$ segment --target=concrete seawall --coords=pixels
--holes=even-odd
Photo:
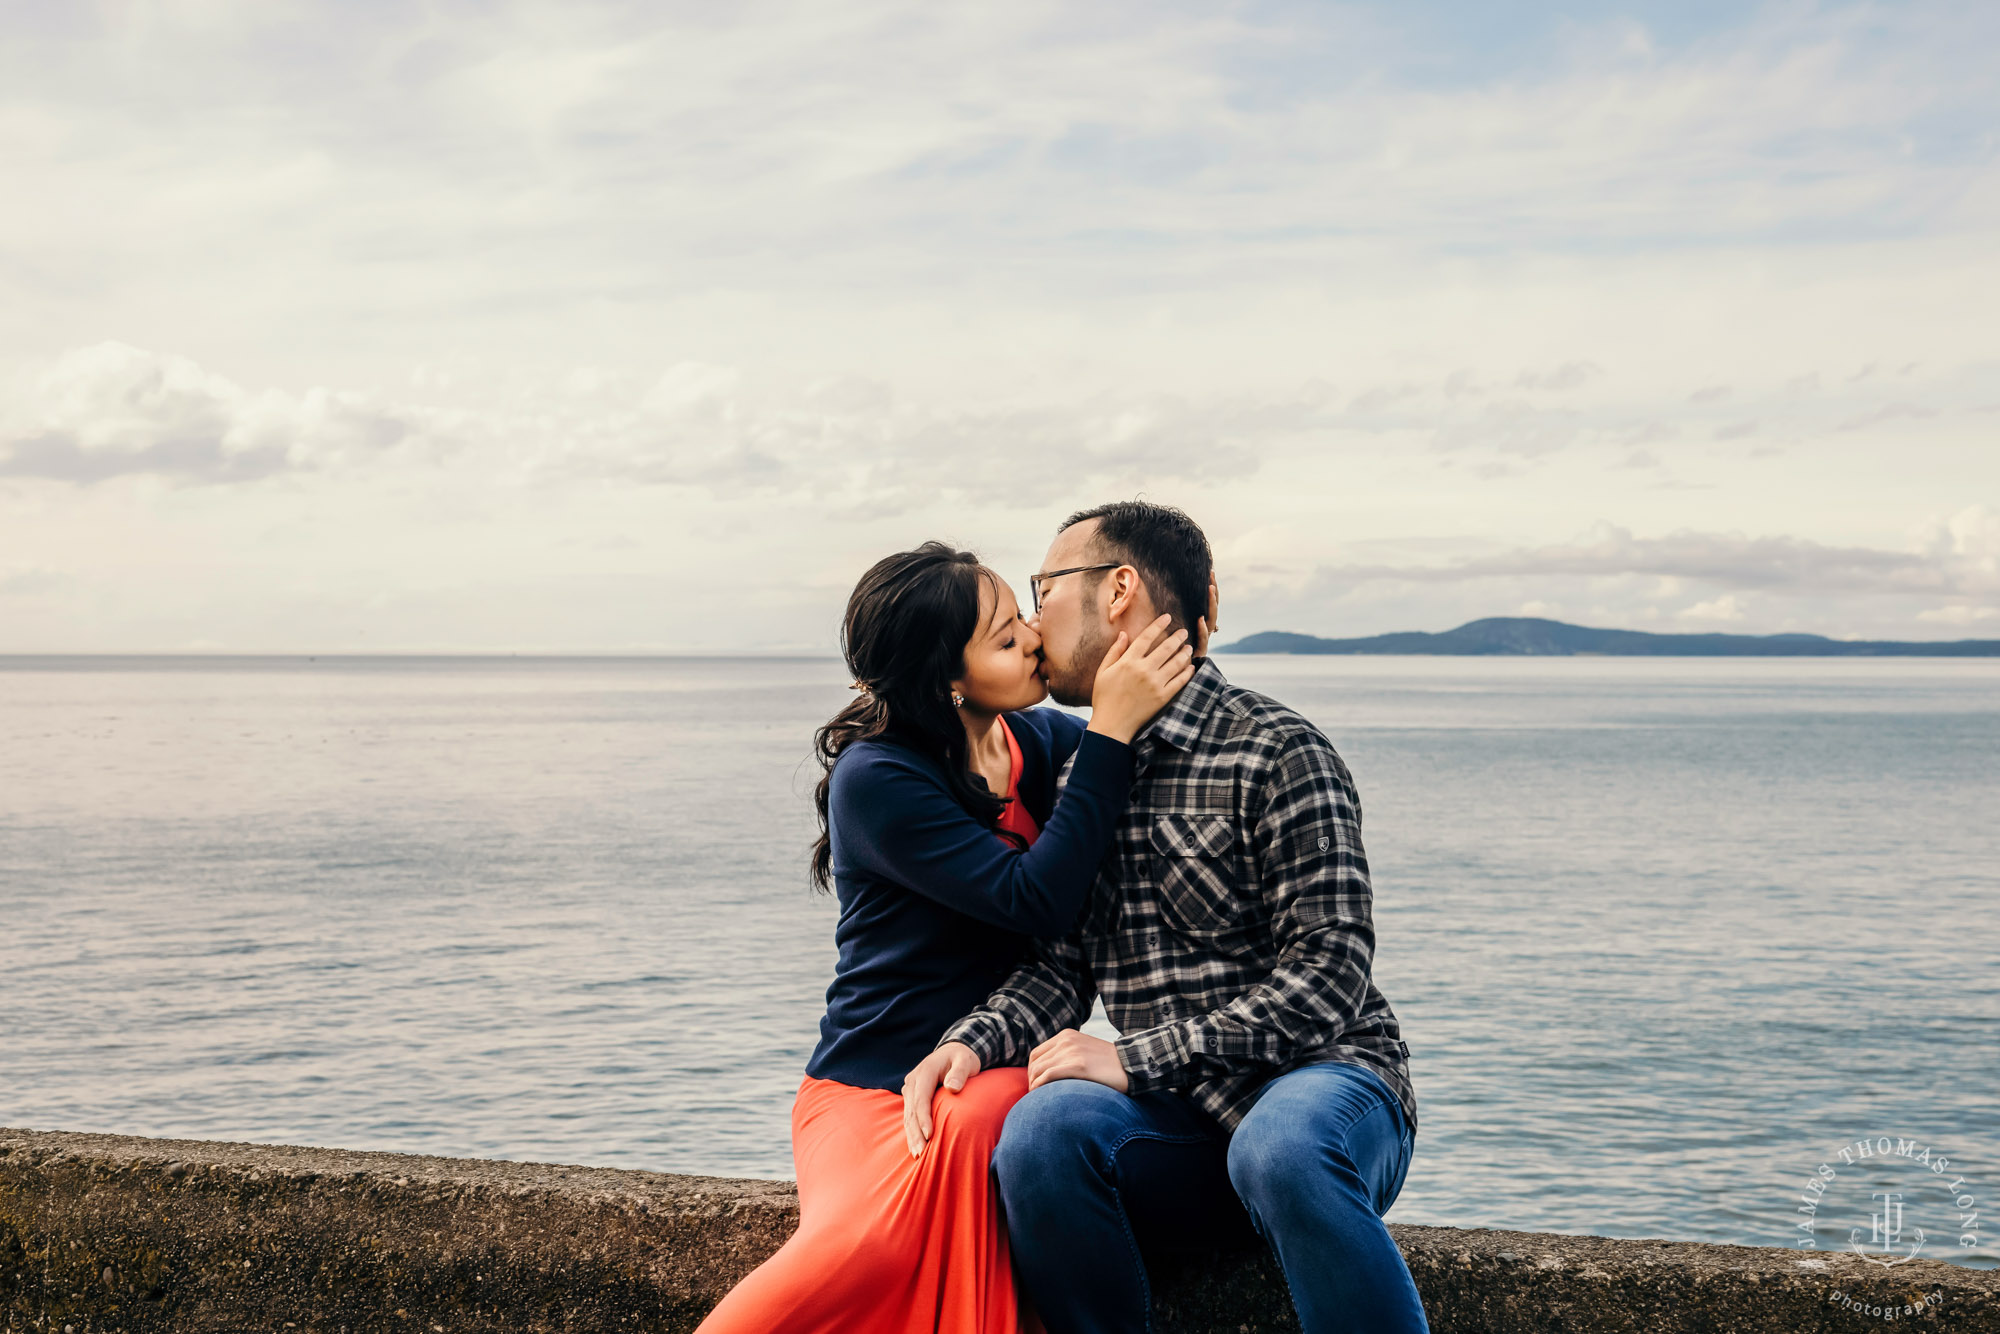
[[[796,1195],[789,1184],[546,1165],[0,1129],[0,1329],[47,1334],[230,1331],[451,1334],[467,1331],[688,1331],[730,1285],[778,1246],[796,1225]],[[1437,1334],[1590,1332],[1857,1331],[1883,1321],[1846,1303],[1886,1309],[1931,1329],[2000,1334],[2000,1274],[1920,1260],[1886,1271],[1849,1254],[1394,1225]],[[1297,1329],[1280,1276],[1264,1256],[1165,1266],[1156,1274],[1161,1331],[1237,1334]]]

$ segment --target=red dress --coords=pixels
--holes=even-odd
[[[1014,1067],[983,1071],[958,1092],[942,1091],[934,1103],[934,1132],[921,1157],[911,1158],[904,1135],[902,1094],[805,1077],[791,1115],[800,1204],[800,1227],[781,1249],[725,1296],[699,1328],[698,1334],[1009,1334],[1041,1328],[1017,1299],[1008,1245],[989,1163],[1008,1109],[1026,1092],[1026,1070]],[[1023,761],[1018,743],[1003,721],[1010,752],[1009,803],[1000,824],[1032,843],[1040,831],[1017,797]]]

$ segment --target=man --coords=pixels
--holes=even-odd
[[[1263,1236],[1278,1256],[1305,1331],[1391,1334],[1428,1328],[1408,1270],[1381,1220],[1407,1173],[1417,1115],[1397,1019],[1371,980],[1372,899],[1352,778],[1329,742],[1309,721],[1269,699],[1228,683],[1211,659],[1136,739],[1132,801],[1074,932],[1037,950],[983,1005],[960,1021],[905,1083],[906,1125],[916,1152],[929,1132],[933,1096],[987,1067],[1027,1063],[1031,1090],[1009,1114],[993,1160],[1020,1278],[1052,1334],[1147,1330],[1151,1303],[1142,1250],[1223,1247]],[[1080,512],[1064,523],[1031,585],[1051,693],[1063,704],[1083,704],[1108,643],[1165,612],[1180,626],[1215,616],[1211,551],[1199,527],[1177,509],[1123,501]],[[1099,994],[1122,1037],[1114,1043],[1077,1032]]]

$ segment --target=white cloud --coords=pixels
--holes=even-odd
[[[1443,452],[1479,448],[1530,458],[1560,450],[1576,439],[1579,430],[1576,413],[1560,410],[1541,410],[1519,399],[1487,404],[1475,419],[1455,421],[1439,428],[1432,437],[1432,449]]]
[[[62,589],[67,581],[60,571],[43,567],[25,566],[0,567],[0,597],[28,597],[45,595]]]
[[[1143,394],[977,408],[912,400],[882,383],[837,379],[809,383],[751,382],[739,369],[694,362],[675,364],[627,397],[599,378],[568,376],[545,395],[517,389],[507,400],[457,411],[316,387],[301,394],[246,388],[183,357],[111,343],[72,350],[27,377],[0,409],[0,475],[77,484],[140,473],[202,483],[250,483],[301,470],[370,472],[471,450],[470,466],[488,478],[561,485],[603,479],[696,488],[716,494],[781,493],[892,513],[947,498],[1007,507],[1040,503],[1082,487],[1245,477],[1258,467],[1255,446],[1316,423],[1322,408],[1311,397],[1265,402]]]
[[[202,482],[249,481],[347,456],[380,452],[404,440],[410,422],[357,396],[315,388],[296,395],[270,390],[253,393],[183,357],[157,354],[112,341],[70,351],[25,376],[0,416],[0,475],[89,483],[124,474],[148,473]]]
[[[1692,605],[1675,613],[1678,619],[1687,621],[1710,622],[1737,622],[1745,619],[1746,611],[1743,601],[1734,594],[1726,594],[1714,599]]]
[[[1948,516],[2000,494],[1989,410],[2000,397],[2000,190],[1985,135],[2000,102],[1988,65],[2000,14],[1990,6],[1777,6],[1663,22],[1387,6],[930,5],[759,0],[739,9],[508,0],[471,21],[420,6],[221,3],[15,9],[0,19],[0,142],[16,207],[0,213],[0,291],[0,566],[68,572],[42,620],[0,619],[4,646],[134,645],[361,636],[371,606],[405,600],[404,644],[519,643],[495,608],[541,609],[550,647],[620,644],[658,569],[700,562],[715,600],[705,645],[823,641],[814,610],[879,545],[947,531],[1028,562],[1064,508],[1138,491],[1190,504],[1223,549],[1256,550],[1235,586],[1281,624],[1352,613],[1385,630],[1540,601],[1614,619],[1737,595],[1757,618],[1897,630],[1923,611],[1993,601],[1988,530]]]
[[[1522,372],[1515,380],[1516,386],[1524,389],[1563,392],[1577,388],[1605,374],[1602,367],[1587,361],[1571,361],[1546,372]]]
[[[1321,577],[1348,585],[1360,581],[1451,583],[1529,576],[1608,577],[1634,575],[1673,578],[1739,589],[1770,589],[1823,594],[2000,593],[2000,566],[1976,550],[1988,531],[1983,523],[1952,534],[1947,545],[1904,551],[1859,547],[1834,547],[1790,537],[1706,533],[1685,530],[1647,539],[1619,527],[1601,523],[1575,541],[1466,559],[1442,565],[1362,565],[1328,568]]]
[[[1922,622],[1964,627],[2000,619],[2000,607],[1955,604],[1923,610],[1917,614],[1917,619]]]
[[[803,297],[834,293],[834,343],[922,292],[986,304],[1032,294],[1065,307],[1320,281],[1345,286],[1390,262],[1398,281],[1422,273],[1429,256],[1866,240],[1932,226],[1960,233],[1992,222],[1994,197],[1966,185],[1984,150],[1947,127],[1991,121],[1980,12],[1766,9],[1705,40],[1632,44],[1629,21],[1575,25],[1519,63],[1438,49],[1455,26],[1361,7],[945,6],[860,0],[838,7],[764,2],[723,11],[598,3],[501,5],[471,23],[406,7],[214,5],[199,24],[169,6],[77,11],[64,33],[18,22],[0,56],[12,189],[39,204],[0,219],[0,240],[50,277],[34,306],[169,293],[224,311],[312,311],[314,322],[261,325],[329,346],[361,336],[403,345],[409,322],[458,337],[542,344],[552,310],[592,327],[613,307],[619,334],[650,327],[646,310],[713,317],[718,293],[751,294],[776,340]],[[1544,377],[1601,360],[1588,351],[1534,359]],[[1454,81],[1429,75],[1441,58],[1463,62]]]
[[[1987,574],[2000,574],[2000,513],[1985,505],[1972,505],[1959,510],[1948,516],[1931,520],[1918,529],[1913,545],[1942,558],[1969,562]]]

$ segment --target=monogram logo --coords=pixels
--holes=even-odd
[[[1883,1258],[1868,1251],[1860,1241],[1860,1231],[1858,1227],[1850,1231],[1850,1248],[1871,1263],[1886,1266],[1901,1264],[1915,1257],[1925,1244],[1925,1234],[1921,1228],[1916,1228],[1908,1252],[1899,1254],[1897,1250],[1903,1231],[1903,1193],[1894,1191],[1872,1193],[1870,1197],[1880,1205],[1872,1215],[1869,1245],[1879,1246],[1881,1255],[1895,1258]]]
[[[1876,1136],[1858,1139],[1839,1148],[1804,1181],[1794,1209],[1796,1246],[1810,1250],[1821,1248],[1823,1231],[1845,1237],[1846,1248],[1871,1265],[1892,1269],[1920,1256],[1935,1235],[1955,1239],[1961,1254],[1981,1250],[1979,1194],[1973,1182],[1936,1148],[1905,1137]]]

